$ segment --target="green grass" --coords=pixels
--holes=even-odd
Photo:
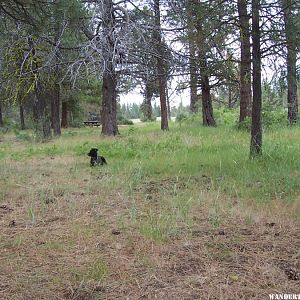
[[[224,193],[244,199],[251,199],[255,201],[264,203],[273,200],[293,202],[300,191],[300,158],[299,154],[300,146],[299,135],[300,131],[299,127],[278,129],[274,131],[265,131],[263,141],[263,156],[256,160],[249,160],[249,133],[224,126],[216,128],[205,128],[199,125],[178,126],[172,125],[170,132],[160,132],[158,123],[152,123],[140,127],[120,128],[121,136],[114,138],[106,138],[100,137],[99,130],[89,128],[65,131],[61,138],[44,144],[35,144],[24,140],[21,149],[16,148],[10,143],[1,143],[0,154],[1,165],[7,159],[23,161],[29,158],[40,158],[52,156],[76,156],[87,159],[86,154],[91,147],[98,147],[103,155],[108,158],[111,177],[120,174],[129,178],[129,189],[133,188],[140,182],[149,178],[158,178],[182,176],[206,176],[210,181],[211,189],[221,189]],[[69,173],[73,175],[80,171],[81,165],[70,166]]]
[[[195,122],[182,122],[181,126],[171,123],[170,132],[162,132],[158,123],[143,124],[120,128],[121,136],[104,138],[96,128],[69,129],[64,131],[61,137],[45,143],[36,143],[11,133],[1,135],[0,152],[0,213],[2,234],[0,238],[3,286],[14,286],[13,290],[5,289],[9,300],[17,293],[20,299],[51,297],[58,292],[60,298],[115,299],[121,288],[125,289],[123,294],[136,293],[140,286],[157,291],[156,281],[152,287],[146,285],[154,278],[162,278],[162,282],[171,282],[176,288],[178,282],[195,282],[195,290],[199,289],[197,273],[201,268],[201,278],[208,278],[206,285],[212,281],[212,297],[218,299],[216,287],[227,275],[231,283],[238,282],[246,274],[248,282],[264,274],[264,269],[250,273],[254,261],[247,261],[252,255],[256,263],[267,268],[279,257],[294,264],[294,258],[299,260],[299,249],[291,241],[297,239],[297,220],[300,214],[299,198],[300,186],[299,127],[285,127],[265,131],[263,142],[263,156],[256,160],[249,160],[250,133],[225,124],[215,128],[206,128]],[[90,168],[87,153],[91,147],[98,147],[101,155],[106,157],[108,166]],[[246,264],[242,276],[230,267],[235,262],[238,266]],[[277,284],[281,289],[294,282],[287,279],[281,284],[284,272]],[[267,252],[266,243],[272,240],[275,252]],[[238,260],[245,250],[246,260]],[[260,288],[265,278],[254,287]],[[278,270],[277,264],[274,270],[276,278]],[[185,290],[191,291],[190,283]],[[227,286],[234,289],[234,283]],[[286,252],[286,244],[291,248]],[[271,276],[268,283],[274,282]]]
[[[140,233],[145,237],[152,240],[159,242],[167,240],[167,239],[175,237],[178,232],[178,227],[177,229],[175,218],[168,212],[163,211],[158,214],[155,212],[150,210],[147,214],[145,218],[140,220],[138,227]]]

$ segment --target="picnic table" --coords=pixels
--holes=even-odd
[[[89,126],[94,126],[98,127],[101,126],[101,122],[99,121],[84,121],[84,123],[83,121],[84,125]]]

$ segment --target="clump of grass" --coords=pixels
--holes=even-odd
[[[107,277],[109,273],[109,269],[107,263],[104,261],[99,259],[94,261],[88,266],[88,268],[85,274],[84,275],[84,279],[89,280],[102,281]]]
[[[107,264],[104,260],[100,259],[96,259],[91,262],[87,264],[84,268],[80,267],[81,268],[75,267],[70,267],[69,271],[72,277],[77,281],[86,281],[93,280],[97,282],[102,282],[109,274],[109,269]]]
[[[165,211],[159,212],[154,212],[153,210],[149,210],[144,218],[143,216],[139,221],[138,227],[141,234],[145,237],[152,240],[159,242],[165,241],[171,238],[176,236],[179,232],[174,216],[169,213]]]
[[[190,213],[192,206],[193,202],[193,198],[191,197],[188,198],[184,197],[175,197],[175,206],[178,212],[180,219],[185,222],[188,222]]]
[[[36,216],[35,211],[33,207],[30,207],[28,210],[28,215],[31,225],[35,225],[36,223]]]
[[[138,164],[135,164],[130,168],[128,176],[129,180],[128,181],[129,192],[131,193],[137,186],[147,175],[147,174],[141,163],[136,163]]]
[[[220,216],[216,210],[215,209],[211,209],[209,213],[209,214],[208,218],[210,223],[213,227],[217,228],[219,227],[221,223]]]
[[[62,187],[57,187],[53,186],[51,187],[41,188],[35,192],[35,196],[38,201],[39,202],[43,204],[47,204],[55,203],[59,197],[63,197],[66,191],[66,189]]]

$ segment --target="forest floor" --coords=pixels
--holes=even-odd
[[[229,128],[205,128],[194,126],[172,127],[169,133],[160,132],[159,125],[155,124],[121,128],[121,136],[113,138],[101,137],[97,128],[72,129],[64,131],[61,138],[42,144],[35,144],[26,140],[30,133],[20,135],[6,134],[0,135],[0,299],[71,299],[75,300],[100,299],[269,299],[269,294],[300,294],[300,205],[299,201],[300,183],[300,128],[284,129],[267,132],[264,139],[264,157],[254,161],[248,159],[249,133]],[[91,168],[86,153],[92,146],[97,146],[108,161],[108,166]]]

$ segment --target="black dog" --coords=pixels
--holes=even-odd
[[[91,157],[90,164],[90,166],[102,165],[107,164],[106,159],[102,156],[98,156],[97,151],[99,150],[96,148],[92,148],[88,154],[87,155]]]

